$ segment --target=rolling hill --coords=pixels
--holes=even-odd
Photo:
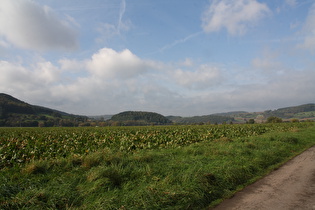
[[[29,104],[13,97],[7,94],[0,93],[0,126],[17,127],[35,127],[40,126],[44,127],[51,126],[76,126],[80,123],[86,121],[88,117],[78,115],[74,115],[44,107]]]
[[[152,112],[134,111],[126,111],[112,116],[110,120],[111,121],[118,122],[122,125],[163,125],[172,124],[172,121],[160,114]]]
[[[302,121],[305,120],[315,120],[315,105],[314,103],[311,103],[307,104],[296,106],[281,108],[274,110],[268,110],[260,112],[236,112],[220,113],[215,115],[225,116],[229,116],[235,118],[236,121],[241,122],[245,122],[249,120],[250,119],[255,119],[256,122],[262,122],[266,121],[267,118],[273,116],[273,117],[277,117],[282,119],[285,121],[287,121],[291,119],[298,119]]]
[[[22,101],[7,94],[0,93],[0,126],[17,127],[30,127],[69,126],[90,126],[127,125],[156,125],[179,124],[202,124],[209,123],[213,124],[230,123],[244,123],[253,118],[257,123],[265,122],[267,118],[271,116],[278,117],[286,121],[291,119],[308,120],[315,120],[315,104],[313,103],[296,106],[281,108],[274,110],[270,110],[259,112],[252,112],[238,111],[191,117],[171,116],[166,117],[160,114],[152,112],[132,111],[123,112],[113,115],[102,115],[90,117],[70,114],[60,111],[40,106],[32,105]]]

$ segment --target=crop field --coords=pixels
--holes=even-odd
[[[314,123],[276,123],[271,124],[168,126],[118,127],[40,128],[0,128],[0,209],[35,209],[40,208],[63,209],[204,209],[214,205],[243,187],[259,178],[301,152],[315,144],[315,130]]]

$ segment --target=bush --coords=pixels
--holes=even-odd
[[[267,123],[281,123],[282,121],[282,119],[278,117],[272,116],[271,116],[267,118]]]
[[[300,121],[297,119],[291,119],[291,122],[294,123],[298,123]]]
[[[255,120],[253,119],[249,119],[247,123],[250,124],[254,124],[255,122]]]

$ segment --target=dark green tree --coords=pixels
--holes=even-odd
[[[254,124],[255,122],[255,120],[253,119],[249,119],[247,123],[250,124]]]

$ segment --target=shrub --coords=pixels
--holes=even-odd
[[[272,116],[271,116],[267,118],[267,123],[281,123],[282,121],[282,119],[278,117]]]
[[[254,124],[255,122],[255,120],[253,119],[249,119],[247,123],[250,124]]]
[[[294,123],[298,123],[300,121],[297,119],[291,119],[291,122]]]

